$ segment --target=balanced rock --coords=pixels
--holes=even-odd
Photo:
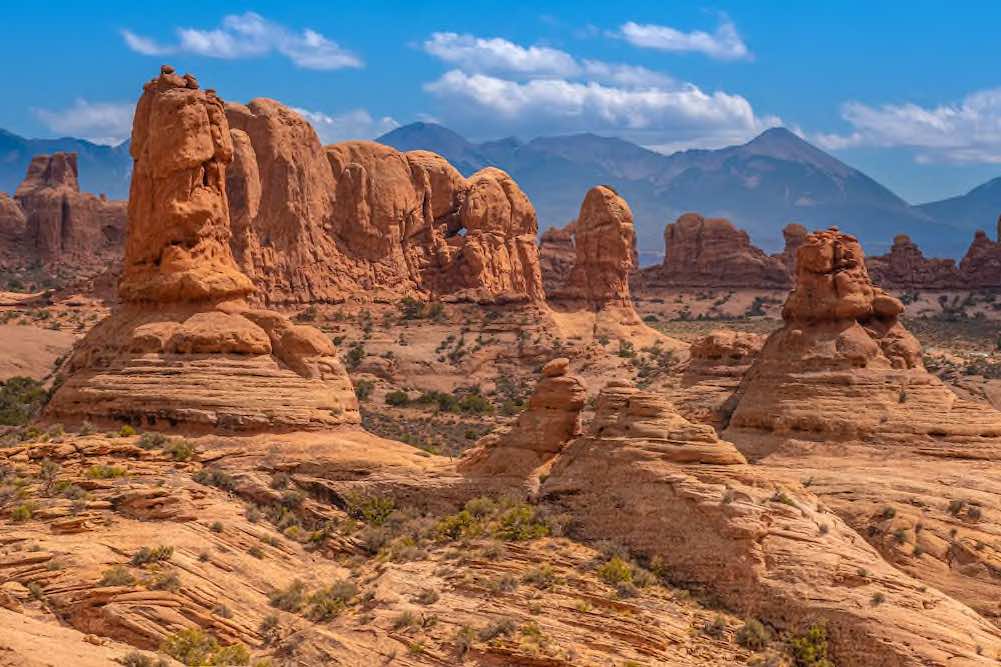
[[[85,337],[62,370],[66,377],[48,405],[47,416],[63,421],[129,422],[147,427],[180,427],[189,429],[260,430],[320,428],[359,421],[357,403],[348,378],[329,339],[317,329],[296,325],[277,312],[250,309],[244,300],[255,287],[236,265],[230,247],[230,222],[225,172],[235,153],[222,101],[211,91],[200,90],[190,77],[180,77],[167,68],[147,84],[136,108],[130,149],[134,160],[123,271],[119,284],[120,306]]]
[[[566,443],[581,434],[581,414],[586,398],[586,390],[578,378],[568,374],[569,359],[557,358],[547,363],[542,370],[543,377],[538,383],[525,409],[510,428],[487,435],[465,454],[458,467],[460,471],[474,477],[490,478],[493,482],[503,484],[525,480],[531,485],[538,483],[537,476],[541,468],[552,460],[562,449]]]
[[[35,156],[30,163],[26,177],[17,189],[13,199],[0,194],[0,263],[11,268],[25,268],[40,264],[62,277],[76,277],[94,275],[120,256],[126,216],[126,202],[108,200],[103,196],[79,192],[77,153],[56,153]]]
[[[702,586],[731,609],[752,615],[781,630],[801,633],[814,622],[826,624],[833,661],[844,666],[943,664],[953,660],[967,665],[990,664],[987,657],[1001,646],[1001,631],[966,606],[892,567],[863,539],[798,483],[780,483],[765,470],[748,464],[731,443],[718,439],[711,427],[686,421],[661,397],[620,384],[605,388],[598,397],[595,417],[585,435],[570,442],[558,456],[540,490],[542,499],[575,517],[575,530],[591,540],[610,540],[647,559],[657,561],[670,578]],[[913,621],[914,608],[922,610],[920,624]],[[878,592],[881,605],[871,602]]]
[[[881,433],[906,434],[913,442],[932,446],[939,439],[959,441],[977,449],[995,450],[1001,431],[1001,415],[980,409],[960,399],[923,368],[921,346],[897,319],[903,311],[903,303],[873,285],[864,263],[862,250],[856,238],[833,229],[811,234],[797,252],[796,285],[783,306],[784,327],[771,334],[740,387],[729,428],[855,437]]]
[[[780,257],[768,255],[752,244],[747,233],[721,218],[706,218],[696,213],[686,213],[664,229],[665,255],[661,265],[649,268],[637,275],[637,281],[646,286],[718,287],[786,287],[789,283],[788,270]]]
[[[953,259],[944,259],[926,258],[918,246],[906,235],[901,234],[895,237],[891,248],[887,254],[881,256],[869,257],[865,259],[866,266],[875,284],[885,288],[916,289],[946,289],[962,287],[964,282]]]

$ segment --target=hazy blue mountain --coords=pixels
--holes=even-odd
[[[998,217],[1001,213],[1001,177],[997,177],[973,189],[966,194],[920,205],[917,207],[934,218],[966,231],[986,230],[993,238]]]
[[[76,152],[78,156],[79,179],[82,191],[107,194],[110,198],[127,199],[132,162],[127,142],[114,147],[96,144],[77,138],[43,139],[27,139],[0,129],[0,192],[13,193],[25,176],[32,156],[63,151]]]
[[[612,185],[630,204],[636,218],[638,246],[646,262],[663,251],[663,227],[687,210],[728,218],[749,232],[756,243],[772,251],[781,248],[781,229],[791,221],[814,229],[835,225],[860,237],[869,253],[879,254],[889,247],[895,234],[908,233],[929,255],[960,256],[969,244],[970,234],[922,207],[913,207],[878,182],[782,128],[771,128],[746,144],[714,150],[688,150],[666,156],[621,139],[587,134],[537,138],[524,143],[512,138],[475,145],[450,130],[429,122],[400,127],[376,140],[402,150],[425,149],[440,153],[466,174],[491,164],[509,172],[532,199],[540,218],[540,226],[562,225],[575,217],[586,190],[596,184]],[[995,209],[1001,213],[1001,196],[996,197]]]

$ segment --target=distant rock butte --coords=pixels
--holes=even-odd
[[[574,238],[575,222],[572,222],[561,228],[551,227],[544,231],[540,238],[539,249],[540,266],[544,285],[547,295],[554,295],[567,280],[573,267],[575,256]]]
[[[866,265],[876,284],[890,288],[904,288],[945,289],[959,287],[964,281],[953,260],[926,258],[916,244],[906,235],[897,235],[888,253],[882,256],[866,257]]]
[[[126,216],[126,203],[87,193],[81,193],[78,182],[77,157],[75,153],[55,153],[51,155],[37,155],[32,159],[26,176],[12,198],[0,193],[0,266],[9,270],[29,268],[38,265],[66,277],[97,274],[120,255]]]
[[[422,151],[402,152],[374,142],[356,141],[322,147],[313,128],[296,113],[272,100],[257,99],[246,105],[228,104],[226,109],[235,148],[234,167],[227,176],[234,233],[232,246],[238,263],[260,288],[257,298],[271,304],[335,301],[381,292],[389,296],[422,295],[428,298],[492,302],[544,300],[535,236],[538,228],[534,208],[515,182],[501,170],[487,168],[466,179],[437,154]]]
[[[62,421],[127,422],[149,428],[238,431],[311,429],[361,421],[352,387],[329,339],[317,329],[296,325],[277,312],[250,309],[243,299],[255,290],[250,280],[237,266],[230,249],[230,219],[226,193],[226,169],[235,153],[222,101],[211,90],[202,91],[192,75],[179,76],[167,65],[160,76],[147,83],[135,113],[131,146],[134,161],[123,272],[119,284],[120,306],[86,335],[62,371],[65,378],[46,409],[49,418]]]
[[[748,234],[721,218],[706,218],[696,213],[686,213],[664,229],[665,255],[662,264],[640,271],[633,280],[638,285],[653,287],[752,287],[764,288],[787,287],[790,283],[789,267],[781,255],[769,256],[751,243]],[[798,240],[798,235],[786,233],[788,254],[790,241]]]

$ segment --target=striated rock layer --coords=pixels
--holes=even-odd
[[[228,173],[234,254],[240,266],[261,288],[257,298],[271,304],[342,300],[356,294],[383,293],[390,297],[409,295],[476,301],[541,301],[544,297],[535,239],[537,223],[533,207],[514,181],[502,171],[488,167],[466,180],[442,157],[426,151],[401,152],[373,142],[357,141],[322,147],[313,128],[297,113],[270,99],[256,99],[247,105],[228,104],[226,110],[235,149],[234,167]]]
[[[856,239],[833,230],[812,234],[798,253],[797,284],[783,308],[784,326],[770,336],[740,386],[725,436],[750,458],[786,480],[810,480],[811,489],[896,565],[966,604],[996,623],[1001,623],[997,600],[1001,590],[995,573],[1001,570],[1001,553],[992,546],[1001,513],[1001,490],[992,471],[1001,459],[1001,414],[986,404],[962,399],[922,367],[920,346],[898,321],[903,305],[872,284],[861,260],[862,251]]]
[[[120,256],[126,217],[126,202],[108,200],[105,196],[79,192],[77,157],[75,153],[56,153],[51,155],[38,155],[33,158],[24,181],[18,187],[13,198],[0,194],[0,267],[10,270],[40,265],[64,275],[93,275]]]
[[[636,285],[667,287],[786,287],[790,282],[788,269],[781,256],[770,256],[752,244],[747,233],[737,228],[726,219],[718,218],[707,219],[696,213],[686,213],[664,229],[665,256],[661,265],[647,268],[636,275]],[[789,243],[791,236],[787,234],[787,249]]]
[[[833,661],[846,666],[943,664],[988,665],[1001,643],[1001,633],[971,609],[890,566],[870,545],[797,483],[781,484],[765,470],[749,465],[731,443],[718,439],[711,427],[686,421],[665,400],[622,383],[611,383],[598,397],[595,417],[587,433],[566,446],[542,486],[541,497],[573,515],[579,532],[592,539],[612,540],[655,562],[672,580],[705,587],[728,607],[763,619],[777,628],[798,632],[817,622],[827,625]],[[920,610],[920,622],[914,620],[915,609]]]
[[[149,427],[238,430],[304,429],[359,422],[357,403],[348,378],[329,339],[317,329],[293,324],[280,313],[249,308],[243,299],[255,289],[249,278],[238,269],[230,249],[230,222],[225,173],[234,151],[222,101],[211,91],[202,91],[192,76],[179,77],[166,65],[159,77],[147,83],[136,109],[130,149],[135,163],[129,203],[128,235],[119,286],[120,306],[79,344],[64,370],[65,378],[46,410],[49,417],[56,420],[125,421]]]

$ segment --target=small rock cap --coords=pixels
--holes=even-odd
[[[543,367],[542,372],[545,377],[555,377],[565,375],[569,368],[569,359],[564,357],[560,357],[547,362]]]

